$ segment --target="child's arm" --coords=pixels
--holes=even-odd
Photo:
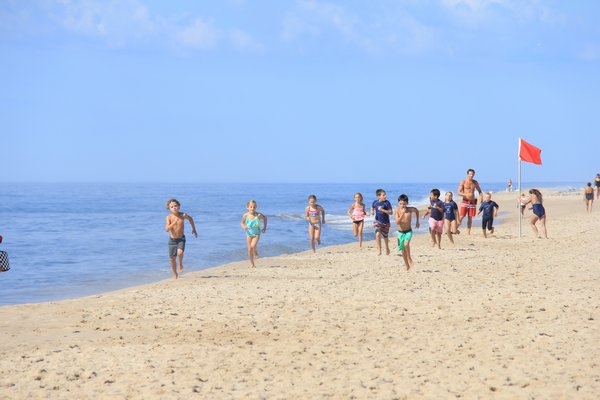
[[[352,212],[354,208],[354,203],[353,203],[347,212],[347,214],[352,220]]]
[[[479,216],[481,214],[483,206],[483,204],[481,204],[476,215],[477,216]]]
[[[416,215],[416,225],[415,225],[417,229],[420,228],[419,217],[419,210],[416,208],[414,208],[414,211]]]
[[[247,214],[248,213],[244,213],[242,216],[241,224],[240,224],[243,230],[247,230],[247,225],[246,227],[245,222]]]
[[[399,208],[396,208],[395,211],[394,215],[396,224],[400,224],[399,210]]]
[[[306,207],[305,210],[305,217],[307,221],[310,221],[309,212],[309,207]]]
[[[496,203],[494,203],[495,207],[494,208],[495,210],[494,217],[497,217],[498,212],[499,208],[499,205]]]
[[[263,218],[262,219],[264,223],[263,230],[262,228],[262,233],[265,233],[267,228],[267,219],[266,215],[262,214],[259,214],[259,218]]]
[[[430,210],[431,206],[427,206],[425,213],[423,214],[423,218],[427,217],[430,213]],[[417,218],[418,220],[418,217]]]
[[[193,219],[189,214],[185,214],[185,218],[189,221],[192,228],[192,234],[197,238],[198,236],[196,231],[195,224]]]
[[[322,224],[325,224],[325,211],[323,207],[318,207],[320,208],[320,212],[322,217]]]

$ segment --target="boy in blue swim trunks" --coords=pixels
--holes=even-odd
[[[398,207],[395,214],[395,220],[398,226],[398,248],[402,253],[407,272],[413,265],[413,261],[411,257],[409,244],[413,234],[412,227],[412,215],[415,214],[416,218],[416,228],[420,228],[419,219],[419,212],[417,208],[413,207],[408,207],[408,198],[404,193],[398,197]]]
[[[375,219],[374,224],[376,235],[377,246],[380,256],[382,253],[381,244],[381,240],[383,237],[386,249],[386,254],[390,255],[389,244],[389,240],[388,238],[390,226],[390,221],[389,216],[393,214],[393,207],[386,197],[386,192],[382,189],[378,189],[376,192],[377,199],[372,204],[370,213],[371,215],[375,214]]]
[[[178,273],[176,269],[176,258],[179,257],[179,274],[183,273],[183,261],[186,239],[184,233],[184,224],[185,220],[189,221],[192,228],[192,233],[197,239],[197,234],[194,221],[192,217],[185,213],[180,213],[180,202],[176,199],[169,199],[166,204],[166,208],[170,210],[171,214],[167,215],[165,230],[170,233],[170,238],[168,244],[171,267],[174,279],[178,279]]]

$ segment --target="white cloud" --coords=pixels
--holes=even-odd
[[[203,49],[209,49],[215,47],[219,39],[220,34],[218,30],[214,28],[211,22],[200,19],[196,19],[191,25],[178,30],[177,37],[181,44],[192,48]]]
[[[229,37],[230,41],[234,48],[243,51],[256,52],[260,52],[264,51],[264,46],[259,42],[254,39],[251,35],[246,32],[241,30],[236,29],[229,32]]]
[[[285,44],[302,43],[307,37],[313,39],[325,37],[332,32],[346,42],[368,53],[376,54],[391,51],[403,53],[413,53],[420,52],[430,47],[432,43],[433,30],[402,10],[402,7],[390,7],[382,9],[369,9],[370,15],[360,15],[350,12],[341,5],[311,0],[298,2],[296,9],[285,17],[280,37]]]
[[[140,0],[32,0],[35,2],[28,5],[15,1],[12,9],[5,13],[0,12],[0,22],[4,19],[18,21],[17,17],[26,22],[22,23],[23,30],[32,25],[31,16],[27,19],[21,15],[33,15],[33,10],[37,10],[56,27],[75,36],[92,38],[105,43],[111,47],[159,46],[169,50],[182,51],[210,51],[223,46],[229,46],[239,51],[262,51],[265,47],[249,33],[237,28],[225,29],[219,28],[216,22],[210,16],[192,15],[165,16],[153,12]],[[230,7],[244,7],[244,0],[230,0]],[[15,22],[10,24],[15,29],[20,29]]]

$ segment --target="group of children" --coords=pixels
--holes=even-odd
[[[353,232],[362,248],[364,222],[368,215],[374,215],[374,224],[378,254],[382,254],[382,239],[385,246],[386,254],[390,254],[389,242],[390,218],[393,214],[398,228],[398,250],[402,252],[403,259],[407,270],[414,264],[410,253],[410,242],[412,238],[412,215],[416,217],[416,228],[420,228],[418,208],[408,206],[409,200],[405,193],[399,196],[398,205],[395,211],[387,197],[385,190],[379,188],[376,192],[377,198],[372,204],[368,214],[361,192],[354,195],[354,202],[347,212],[353,224]],[[450,241],[454,243],[453,235],[460,233],[458,226],[467,213],[471,217],[474,209],[459,212],[459,208],[453,200],[453,192],[446,192],[444,203],[440,199],[440,191],[434,188],[430,193],[430,203],[423,217],[429,216],[429,229],[433,245],[441,249],[441,238],[444,228]],[[192,228],[192,234],[197,237],[194,221],[190,215],[180,212],[180,202],[176,199],[169,199],[165,207],[172,212],[166,218],[165,230],[170,232],[169,251],[172,273],[175,280],[183,271],[183,257],[185,248],[184,221],[188,220]],[[255,260],[258,256],[258,245],[261,233],[265,233],[267,228],[267,216],[257,211],[257,204],[255,200],[251,200],[246,204],[247,212],[243,214],[240,224],[246,235],[247,249],[251,268],[255,268]],[[305,210],[305,217],[308,223],[308,233],[312,251],[316,253],[316,245],[320,245],[321,228],[325,221],[325,209],[318,204],[316,195],[310,195]],[[482,223],[484,237],[488,237],[486,231],[493,233],[493,218],[497,216],[498,204],[491,200],[491,194],[487,192],[477,215],[483,212]]]

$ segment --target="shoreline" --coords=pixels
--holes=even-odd
[[[101,289],[95,293],[79,294],[75,294],[71,297],[30,302],[20,302],[12,304],[6,304],[0,305],[0,309],[3,307],[21,305],[34,304],[53,303],[84,298],[101,296],[130,289],[147,286],[170,280],[170,267],[166,266],[162,268],[168,277],[143,283],[135,283],[123,287],[105,290]],[[205,268],[189,270],[183,274],[185,275],[209,271],[213,269],[224,268],[231,264],[242,263],[247,259],[227,262],[220,264],[215,264]],[[330,247],[349,245],[357,243],[357,239],[351,237],[348,242],[318,247],[318,251],[322,251]],[[415,236],[424,234],[428,237],[427,224],[427,220],[422,220],[420,230],[412,228],[415,232]],[[296,251],[291,253],[284,253],[270,256],[266,256],[261,259],[304,253],[305,252],[310,252],[310,249]],[[506,216],[501,208],[500,215],[495,220],[495,225],[499,226],[504,223]],[[390,229],[390,240],[394,243],[396,235],[395,223],[392,223],[392,229]],[[503,191],[491,192],[494,196],[498,195],[503,196],[516,193],[516,191],[509,192]],[[365,239],[363,243],[366,245],[370,243],[374,245],[376,239]],[[339,231],[331,230],[327,235],[336,235],[341,233]],[[480,225],[474,223],[473,232],[477,232]],[[391,244],[391,252],[394,253],[396,246]],[[444,231],[442,241],[448,241]],[[564,193],[561,191],[551,189],[553,193]],[[370,220],[368,229],[372,231],[372,222]],[[397,207],[396,203],[392,202],[393,208]],[[475,217],[478,223],[481,217]],[[351,230],[346,233],[351,236]],[[460,206],[460,200],[456,203]],[[422,215],[424,210],[420,209]],[[417,207],[424,207],[424,204]],[[541,189],[545,191],[549,189]],[[13,271],[7,273],[15,273]]]
[[[594,398],[600,390],[600,373],[598,369],[600,330],[600,303],[596,295],[600,274],[594,251],[600,214],[586,215],[580,193],[543,193],[548,215],[548,239],[534,239],[527,225],[523,225],[523,238],[516,240],[517,200],[493,238],[484,240],[476,223],[471,236],[461,233],[454,248],[443,237],[441,250],[432,248],[428,235],[416,235],[410,243],[415,265],[408,273],[394,245],[390,256],[375,256],[372,240],[360,251],[357,242],[320,248],[315,256],[309,251],[259,259],[256,270],[249,270],[246,260],[187,274],[178,280],[167,279],[160,282],[72,300],[0,307],[0,326],[5,335],[0,347],[1,387],[4,396],[14,398],[114,396],[137,398],[157,397],[178,398],[196,394],[214,398],[350,397],[403,398],[495,397],[500,398]],[[510,203],[498,193],[492,198],[506,209]]]

